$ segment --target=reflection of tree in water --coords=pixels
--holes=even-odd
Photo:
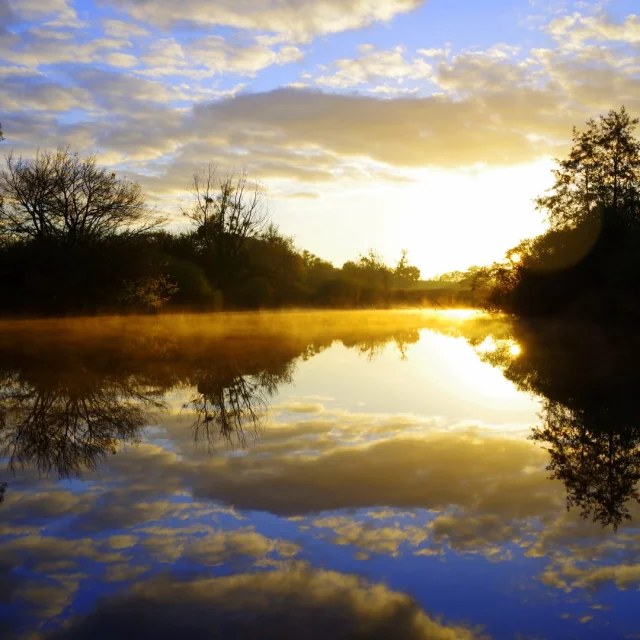
[[[552,473],[552,477],[563,481],[567,491],[567,507],[580,507],[582,516],[600,522],[605,526],[612,525],[615,530],[624,519],[630,520],[628,504],[631,500],[640,500],[637,484],[640,479],[640,431],[638,427],[625,425],[613,427],[605,426],[611,417],[606,406],[602,411],[581,410],[575,411],[557,402],[547,401],[542,412],[543,426],[534,429],[532,439],[547,446],[551,459],[548,468]]]
[[[616,529],[625,520],[630,520],[629,505],[631,500],[640,501],[638,483],[640,479],[640,423],[638,419],[637,391],[639,374],[635,368],[640,350],[633,337],[596,327],[553,323],[504,324],[497,332],[494,324],[489,331],[481,331],[484,320],[479,320],[469,340],[474,346],[480,347],[488,336],[494,336],[494,347],[485,351],[479,348],[482,359],[502,369],[506,378],[514,382],[519,389],[543,397],[542,425],[533,429],[531,439],[543,445],[549,452],[551,477],[562,481],[567,489],[567,508],[578,507],[583,517]],[[516,343],[520,346],[520,355],[514,355],[508,347]]]
[[[138,442],[154,410],[163,408],[163,396],[173,391],[190,390],[194,394],[185,407],[194,414],[193,438],[213,451],[221,441],[238,447],[247,444],[247,428],[257,430],[270,398],[281,384],[290,383],[297,361],[310,359],[337,340],[372,356],[389,341],[395,341],[403,354],[407,345],[419,340],[418,329],[427,323],[422,315],[401,314],[392,322],[377,315],[317,314],[306,318],[297,313],[264,318],[259,315],[171,318],[72,320],[4,324],[0,333],[0,457],[8,459],[10,469],[33,465],[43,474],[56,473],[63,477],[79,474],[84,469],[94,467],[110,453],[115,453],[123,443]],[[0,500],[4,497],[0,482]]]
[[[157,393],[130,379],[84,379],[75,375],[55,379],[30,381],[14,373],[5,377],[0,384],[0,405],[4,418],[0,436],[0,454],[8,459],[9,469],[34,464],[42,475],[55,472],[62,477],[79,474],[82,469],[92,468],[109,453],[115,453],[121,444],[138,440],[150,408],[158,408],[162,405],[157,398]]]
[[[239,371],[230,369],[221,377],[219,371],[206,373],[197,383],[197,393],[184,407],[196,413],[192,429],[196,444],[205,443],[209,450],[214,450],[217,442],[235,443],[241,447],[247,447],[246,426],[251,427],[256,432],[267,409],[269,398],[276,392],[279,385],[292,381],[293,363],[286,363],[281,373],[262,371],[253,375],[243,375]]]
[[[420,341],[420,332],[416,329],[410,330],[398,330],[392,337],[386,336],[369,336],[364,339],[343,340],[343,344],[349,348],[356,348],[360,354],[365,355],[369,361],[373,361],[383,353],[385,349],[390,343],[394,344],[400,354],[401,360],[407,360],[407,355],[409,346]]]

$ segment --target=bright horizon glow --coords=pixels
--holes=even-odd
[[[502,260],[507,252],[524,238],[537,236],[547,228],[544,218],[535,208],[533,199],[545,191],[553,181],[551,160],[523,166],[497,169],[480,168],[474,171],[450,170],[428,170],[407,172],[410,183],[367,186],[331,193],[306,205],[309,213],[302,226],[298,211],[290,209],[287,202],[274,208],[273,214],[283,231],[294,236],[298,244],[339,266],[371,248],[376,249],[389,264],[394,264],[403,249],[408,249],[410,262],[420,268],[423,279],[443,273]],[[346,219],[340,214],[348,204],[354,209],[353,215]],[[359,241],[363,229],[371,234],[373,225],[377,232],[373,240],[369,235]],[[366,216],[358,214],[362,210],[367,212]],[[343,232],[335,234],[339,226]],[[495,199],[500,190],[501,199]]]

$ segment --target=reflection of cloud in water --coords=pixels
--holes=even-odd
[[[421,640],[470,640],[478,636],[471,630],[438,622],[432,619],[407,596],[393,591],[380,584],[370,584],[355,576],[300,567],[286,571],[276,571],[185,581],[166,576],[136,585],[130,592],[115,597],[101,604],[96,611],[83,619],[73,620],[69,627],[52,636],[57,640],[126,638],[131,636],[161,638],[175,637],[176,633],[194,640],[214,637],[235,638],[323,639],[331,637],[337,640],[361,638]]]
[[[401,545],[405,544],[417,546],[427,538],[428,533],[426,528],[410,525],[400,526],[396,520],[392,526],[371,526],[367,520],[359,521],[353,518],[342,516],[328,516],[316,519],[310,524],[319,530],[328,529],[332,530],[334,535],[328,538],[336,544],[343,545],[349,544],[369,552],[386,554],[396,556]]]
[[[273,455],[261,455],[260,446],[241,457],[213,459],[188,471],[196,497],[218,499],[244,509],[262,510],[288,516],[337,509],[393,506],[411,508],[440,509],[452,504],[470,507],[487,507],[504,517],[524,517],[552,513],[558,509],[558,497],[554,486],[547,481],[543,472],[536,474],[529,473],[530,467],[542,469],[546,459],[544,453],[525,441],[494,437],[479,437],[476,431],[457,433],[436,432],[414,437],[395,436],[378,439],[371,443],[352,444],[336,442],[317,454],[295,455],[300,443],[290,442]]]

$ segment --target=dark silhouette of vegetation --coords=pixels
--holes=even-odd
[[[567,492],[567,508],[578,507],[582,517],[617,529],[623,520],[631,520],[628,506],[630,501],[640,501],[638,486],[640,479],[640,428],[635,424],[610,424],[612,406],[586,406],[576,410],[556,402],[546,402],[542,413],[543,425],[533,430],[532,439],[545,445],[550,455],[549,469],[553,477],[564,482]]]
[[[0,189],[3,194],[3,206],[0,215],[0,231],[7,240],[32,240],[56,242],[72,246],[116,236],[124,237],[144,234],[159,224],[152,218],[139,185],[122,179],[106,169],[98,166],[95,157],[84,158],[60,148],[57,152],[39,152],[32,162],[8,154],[4,167],[0,172]]]
[[[207,310],[273,308],[287,306],[355,307],[399,304],[421,304],[425,296],[415,289],[421,274],[404,252],[395,268],[388,267],[373,250],[341,268],[299,249],[270,222],[265,191],[245,175],[220,175],[211,163],[193,176],[192,184],[181,207],[191,227],[175,234],[162,229],[164,220],[147,205],[141,187],[98,165],[95,157],[83,157],[64,148],[53,152],[41,151],[31,161],[9,154],[0,173],[0,313],[7,315],[83,315],[114,312],[152,312],[160,310]]]
[[[548,194],[536,200],[538,208],[548,214],[549,230],[539,237],[525,241],[508,252],[506,261],[478,271],[475,276],[475,288],[483,294],[489,308],[527,317],[558,316],[589,318],[599,323],[633,321],[640,311],[640,253],[637,249],[640,242],[640,142],[633,134],[639,120],[633,119],[624,108],[588,122],[585,132],[574,130],[572,150],[566,159],[557,161],[554,185]]]
[[[542,398],[541,424],[533,429],[531,438],[548,450],[550,458],[548,469],[552,478],[561,480],[567,489],[567,509],[578,508],[583,517],[616,529],[623,522],[630,519],[629,503],[640,500],[640,426],[638,419],[636,389],[640,381],[637,367],[640,343],[635,335],[590,323],[560,320],[497,322],[489,316],[477,320],[466,329],[469,341],[477,347],[482,359],[501,369],[505,377],[522,390]]]

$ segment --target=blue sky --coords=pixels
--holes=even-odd
[[[180,225],[179,202],[193,172],[210,160],[223,172],[244,169],[267,189],[272,217],[298,244],[338,263],[375,247],[391,262],[405,247],[425,275],[498,259],[520,239],[543,230],[543,220],[531,200],[550,184],[550,159],[565,152],[572,125],[624,103],[634,113],[640,111],[640,23],[631,0],[598,2],[427,0],[218,0],[102,0],[0,0],[0,116],[9,149],[30,156],[40,148],[68,145],[83,153],[90,153],[144,185],[151,202]]]

